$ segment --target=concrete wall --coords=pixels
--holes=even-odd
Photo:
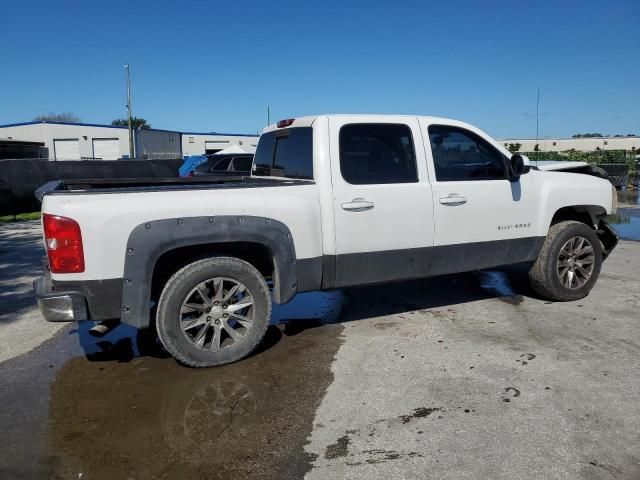
[[[640,149],[640,137],[604,137],[600,138],[580,138],[576,139],[572,138],[568,139],[540,139],[537,141],[534,139],[505,139],[498,141],[507,147],[509,143],[521,143],[520,151],[525,152],[533,152],[537,142],[540,151],[564,151],[573,149],[579,151],[595,151],[599,148],[601,150],[625,150]]]
[[[205,142],[215,141],[221,149],[234,145],[247,146],[256,146],[260,136],[242,135],[209,134],[205,133],[182,133],[182,151],[183,155],[200,155],[205,154]]]
[[[7,138],[44,142],[50,159],[55,159],[54,146],[54,139],[79,139],[80,156],[84,158],[93,158],[93,139],[119,139],[120,157],[129,153],[127,128],[118,127],[49,123],[34,123],[12,126],[0,126],[0,137]]]
[[[182,157],[181,134],[178,132],[160,130],[145,129],[136,131],[135,136],[136,147],[135,149],[137,158],[146,159],[155,159],[178,158]]]

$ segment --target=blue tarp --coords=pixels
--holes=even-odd
[[[180,167],[178,171],[180,177],[185,177],[191,172],[198,166],[208,160],[205,155],[193,155],[191,156],[184,156],[184,163]]]

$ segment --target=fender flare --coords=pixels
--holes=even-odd
[[[297,292],[297,271],[295,247],[291,233],[286,225],[274,219],[252,216],[199,216],[148,221],[135,227],[130,234],[127,243],[124,268],[121,313],[122,322],[138,328],[148,327],[150,322],[151,288],[154,269],[159,257],[170,250],[183,247],[216,243],[249,242],[263,245],[270,251],[274,264],[274,300],[278,303],[287,303]]]
[[[556,208],[552,215],[548,218],[547,229],[550,228],[553,219],[562,212],[568,212],[567,218],[572,217],[571,213],[582,214],[589,217],[590,221],[590,226],[597,230],[600,219],[606,215],[606,209],[599,205],[582,204],[578,205],[567,205]]]

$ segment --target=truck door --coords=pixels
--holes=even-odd
[[[368,116],[345,118],[332,118],[329,126],[336,242],[335,275],[335,286],[356,285],[423,276],[429,271],[430,249],[433,244],[433,210],[431,190],[427,178],[425,154],[416,117],[396,117],[381,123]]]
[[[461,126],[442,124],[430,124],[424,119],[420,119],[426,145],[434,208],[434,255],[431,274],[465,271],[535,259],[543,238],[535,237],[536,226],[537,196],[532,175],[522,175],[518,181],[510,182],[508,176],[508,157],[479,133]]]

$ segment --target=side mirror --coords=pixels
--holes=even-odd
[[[529,172],[530,170],[529,162],[525,160],[525,157],[519,154],[514,154],[511,158],[509,164],[509,171],[510,181],[514,182],[518,180],[520,176]]]

